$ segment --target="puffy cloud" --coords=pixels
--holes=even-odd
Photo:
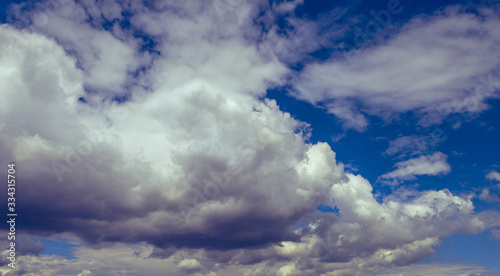
[[[150,59],[149,54],[137,53],[141,46],[140,40],[110,32],[99,31],[104,20],[110,22],[118,22],[124,19],[121,14],[122,8],[113,1],[100,1],[102,6],[107,8],[102,9],[92,1],[83,1],[82,6],[70,0],[48,1],[36,9],[29,9],[29,3],[23,3],[12,6],[11,11],[17,21],[26,24],[33,20],[35,24],[28,25],[28,29],[56,38],[59,44],[64,45],[66,51],[78,59],[77,66],[83,69],[85,85],[91,89],[97,89],[101,91],[107,91],[113,94],[119,94],[125,86],[132,85],[130,76],[142,67],[149,63]],[[118,27],[115,23],[114,30]],[[94,24],[86,24],[90,21]]]
[[[498,194],[498,191],[500,191],[500,184],[496,184],[495,186],[483,188],[481,192],[478,197],[482,200],[488,202],[492,203],[496,203],[500,202],[500,198]],[[491,180],[495,182],[500,181],[500,173],[499,173],[495,171],[491,171],[486,175],[486,179]]]
[[[88,276],[92,275],[91,271],[87,270],[83,270],[82,272],[77,275],[78,276]]]
[[[127,105],[105,102],[97,109],[76,99],[83,94],[81,82],[67,88],[65,75],[79,75],[73,59],[64,56],[64,51],[49,39],[3,27],[2,34],[10,44],[3,47],[3,68],[12,72],[3,83],[12,103],[20,108],[4,108],[3,118],[12,123],[17,123],[18,128],[4,128],[2,151],[27,169],[25,176],[32,193],[21,195],[27,204],[21,208],[36,219],[30,221],[30,226],[47,233],[75,231],[90,243],[124,239],[135,241],[146,240],[161,247],[170,245],[196,247],[235,247],[272,242],[295,238],[290,227],[299,217],[328,199],[323,191],[342,177],[342,168],[336,165],[335,156],[327,144],[308,145],[302,132],[306,126],[280,111],[274,101],[263,102],[245,93],[246,89],[258,91],[264,81],[243,87],[235,82],[225,87],[222,78],[192,78],[190,72],[173,80],[167,77],[154,93],[144,97],[139,104],[133,97]],[[243,51],[255,65],[253,73],[247,74],[243,69],[237,79],[252,78],[252,74],[273,77],[266,72],[273,67],[281,73],[281,65],[262,61],[263,71],[259,73],[259,53],[237,41],[227,44],[236,52]],[[56,191],[61,199],[48,206],[40,196],[50,190]],[[48,49],[43,54],[26,48],[37,43]],[[31,81],[14,82],[23,77],[26,70],[36,75]],[[212,62],[204,60],[205,66],[221,64],[218,55]],[[102,132],[101,144],[92,135],[95,130]],[[275,224],[275,227],[261,228],[261,223]],[[239,223],[240,232],[227,227]],[[56,63],[64,63],[65,73],[59,73],[61,66]],[[57,211],[61,216],[44,216]],[[25,116],[37,119],[21,121]],[[127,110],[130,117],[121,119]],[[40,59],[48,59],[47,63],[40,63]]]
[[[500,173],[499,173],[495,171],[490,171],[492,172],[489,172],[486,176],[487,179],[492,180],[500,181]]]
[[[491,194],[490,190],[492,190],[489,188],[484,188],[481,192],[479,196],[479,199],[483,200],[487,202],[500,202],[500,197],[494,194]]]
[[[439,237],[449,235],[448,231],[460,231],[472,233],[478,231],[484,227],[483,222],[473,215],[473,205],[471,200],[452,195],[448,190],[419,192],[409,191],[400,194],[396,193],[385,198],[382,203],[377,202],[372,193],[372,188],[369,182],[360,176],[348,175],[349,180],[331,187],[335,205],[339,210],[340,220],[333,223],[325,233],[327,239],[325,241],[332,247],[330,252],[339,252],[343,256],[355,256],[364,257],[371,256],[373,262],[377,256],[386,256],[376,262],[391,262],[403,264],[410,263],[428,254],[439,241]],[[453,222],[456,219],[460,221]]]
[[[393,171],[380,176],[380,179],[386,179],[407,180],[414,179],[418,175],[440,175],[449,173],[451,170],[450,165],[446,162],[447,156],[440,152],[436,152],[431,155],[422,156],[405,161],[399,162],[394,165],[398,168]]]
[[[377,116],[387,120],[395,119],[400,114],[411,111],[421,115],[421,125],[427,125],[440,122],[445,115],[462,112],[479,113],[487,108],[485,100],[499,96],[496,92],[500,86],[498,79],[499,57],[495,47],[500,41],[500,34],[496,28],[500,20],[495,10],[478,8],[477,13],[467,12],[461,7],[451,7],[431,15],[422,15],[411,20],[382,41],[357,50],[352,50],[347,58],[337,54],[323,62],[315,62],[308,64],[294,81],[293,93],[296,97],[325,108],[344,122],[344,127],[363,131],[368,123],[365,115]]]
[[[185,259],[181,261],[180,261],[178,265],[179,268],[183,270],[188,272],[192,272],[199,271],[203,269],[203,267],[200,263],[200,262],[195,259]]]

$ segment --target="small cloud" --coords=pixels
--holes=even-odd
[[[500,229],[494,229],[492,230],[491,231],[491,232],[494,238],[496,239],[500,239]]]
[[[500,173],[499,173],[496,171],[492,171],[490,172],[486,175],[487,180],[488,179],[491,180],[500,181]]]
[[[489,188],[484,188],[479,196],[479,200],[480,199],[487,202],[500,202],[500,198],[496,195],[491,194]]]
[[[88,276],[92,275],[91,271],[87,270],[81,270],[83,271],[76,276]]]
[[[347,164],[344,164],[344,169],[348,172],[355,172],[359,171],[359,168],[355,165],[351,163]]]
[[[398,180],[409,180],[413,179],[418,175],[441,175],[449,173],[451,170],[450,165],[446,162],[447,156],[440,152],[435,152],[434,154],[430,155],[423,156],[405,161],[396,163],[397,169],[379,177],[382,179],[391,180],[389,179]]]
[[[413,135],[411,136],[401,136],[396,139],[389,142],[389,147],[384,153],[391,156],[398,154],[402,156],[412,155],[417,154],[423,154],[427,150],[428,146],[426,142],[426,137]]]
[[[178,267],[179,268],[185,271],[192,272],[199,271],[203,269],[204,268],[200,263],[200,262],[195,259],[185,259],[181,261],[180,260]]]
[[[345,133],[341,133],[343,134],[333,135],[331,137],[331,141],[335,143],[340,142],[340,140],[341,140],[345,137]]]

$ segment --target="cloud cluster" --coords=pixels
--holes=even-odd
[[[291,224],[318,204],[328,200],[323,191],[342,177],[342,167],[336,164],[335,155],[326,144],[305,144],[304,125],[279,110],[274,101],[262,102],[234,86],[230,89],[199,77],[178,85],[167,77],[154,93],[132,108],[111,102],[103,103],[99,110],[76,99],[84,95],[81,82],[67,88],[65,76],[78,73],[73,60],[64,56],[64,51],[52,41],[41,36],[22,33],[4,26],[1,33],[10,44],[3,47],[3,66],[13,74],[4,75],[3,88],[15,108],[3,109],[5,121],[17,123],[17,128],[4,127],[2,133],[2,153],[26,168],[26,187],[31,193],[19,195],[23,202],[22,211],[35,218],[28,223],[43,232],[76,231],[90,243],[114,240],[149,241],[159,246],[230,247],[264,244],[292,238]],[[259,54],[236,41],[230,43],[234,53],[246,52],[255,65],[253,74],[259,74]],[[59,200],[45,207],[46,201],[38,196],[55,190]],[[103,137],[100,143],[91,138],[93,129],[101,129]],[[122,119],[117,115],[123,108],[130,108],[134,114]],[[38,53],[25,48],[39,44],[47,50]],[[272,77],[265,72],[273,65],[263,61],[263,76]],[[222,185],[212,181],[214,177],[224,178]],[[228,225],[241,225],[240,231],[234,231]],[[262,223],[276,225],[268,228],[259,227]],[[220,63],[219,55],[209,62]],[[37,119],[21,121],[25,117]],[[255,81],[253,87],[262,85]],[[24,78],[31,73],[31,80]]]
[[[498,194],[500,191],[500,184],[496,184],[500,181],[500,174],[496,171],[491,171],[486,175],[486,179],[493,181],[496,185],[489,187],[483,188],[480,194],[479,195],[479,199],[491,203],[500,203],[500,198]],[[499,234],[499,230],[495,230],[497,231],[492,231],[495,237],[499,237],[498,232]]]
[[[453,195],[448,191],[419,191],[400,189],[395,194],[379,199],[374,198],[371,184],[361,176],[347,173],[327,143],[309,143],[309,126],[280,110],[276,102],[265,98],[267,89],[283,84],[290,70],[273,52],[258,42],[265,39],[254,19],[270,8],[263,2],[222,7],[203,2],[160,1],[149,5],[131,1],[60,1],[39,3],[34,8],[13,8],[14,21],[29,24],[43,12],[52,16],[20,30],[6,24],[0,26],[0,86],[3,99],[0,103],[0,153],[3,167],[11,159],[21,168],[18,212],[28,219],[22,225],[27,234],[46,237],[65,232],[91,246],[74,249],[75,260],[35,254],[19,258],[20,269],[8,275],[90,275],[96,274],[135,275],[207,275],[329,275],[386,273],[389,266],[410,264],[431,254],[442,238],[458,232],[477,233],[498,224],[498,213],[475,213],[471,199]],[[414,175],[446,173],[449,169],[444,153],[437,153],[402,162],[386,177],[406,179]],[[339,211],[323,214],[316,210],[320,203]],[[152,38],[147,51],[141,34]]]
[[[208,276],[223,275],[221,276],[241,275],[364,275],[454,275],[467,275],[483,273],[487,275],[488,271],[484,268],[477,266],[461,264],[422,264],[397,267],[372,266],[362,268],[362,273],[355,266],[338,263],[330,272],[323,273],[317,270],[317,274],[310,272],[299,273],[298,270],[301,264],[294,264],[282,259],[277,259],[272,262],[260,263],[247,263],[243,265],[235,263],[215,263],[209,256],[214,254],[207,252],[200,252],[194,253],[180,249],[175,255],[167,259],[148,258],[153,250],[153,246],[118,244],[111,247],[96,249],[85,247],[80,247],[74,252],[76,259],[68,260],[60,257],[43,255],[39,256],[24,256],[20,257],[21,270],[11,272],[7,275],[59,275],[63,276],[78,275],[105,275],[118,276],[147,274],[152,276],[169,275],[178,276],[185,275]],[[303,265],[322,267],[332,265],[324,262],[311,263],[303,262]],[[196,268],[187,273],[185,269],[193,264]],[[137,259],[134,254],[138,250],[144,252]],[[232,254],[240,255],[236,251]]]
[[[420,124],[427,125],[442,122],[443,117],[456,113],[468,112],[474,114],[486,109],[486,99],[498,97],[498,88],[499,58],[496,45],[500,42],[500,34],[497,27],[500,21],[496,9],[478,8],[476,12],[470,12],[464,7],[457,6],[447,8],[432,15],[423,15],[412,19],[400,28],[396,28],[388,38],[361,49],[353,50],[347,58],[342,55],[334,55],[328,60],[309,64],[301,71],[299,77],[294,80],[293,94],[298,98],[323,107],[333,114],[348,128],[363,131],[369,123],[365,115],[376,116],[389,121],[406,112],[414,112],[420,116]]]
[[[500,173],[499,173],[496,171],[492,171],[490,172],[486,175],[486,177],[487,179],[496,181],[500,181]]]
[[[105,22],[118,22],[123,20],[122,7],[113,1],[83,1],[80,5],[73,1],[61,0],[38,5],[36,9],[26,13],[28,2],[12,6],[11,13],[17,21],[28,26],[25,28],[56,38],[59,44],[63,46],[66,51],[77,58],[77,66],[82,69],[84,76],[83,80],[87,88],[114,93],[118,93],[124,88],[133,84],[133,78],[129,77],[151,61],[151,55],[139,52],[141,44],[139,38],[131,39],[125,30],[118,30],[114,24],[115,32],[95,32],[95,26],[100,26]]]

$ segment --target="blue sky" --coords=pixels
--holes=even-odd
[[[440,177],[420,177],[413,181],[406,182],[407,186],[417,184],[417,190],[448,189],[453,193],[468,193],[472,191],[478,192],[492,184],[491,180],[485,179],[485,174],[492,169],[492,164],[497,164],[496,157],[500,155],[497,144],[498,130],[489,127],[498,125],[498,101],[492,109],[483,114],[473,122],[469,123],[457,130],[444,126],[444,132],[448,138],[436,149],[445,153],[451,157],[448,161],[453,168],[450,174]],[[345,138],[338,142],[331,142],[333,148],[337,153],[339,159],[353,164],[359,169],[358,173],[369,179],[371,183],[376,183],[377,177],[390,170],[394,162],[392,158],[383,157],[383,153],[387,146],[387,139],[376,140],[380,137],[397,137],[401,135],[413,135],[423,133],[403,126],[381,126],[367,131],[359,136],[347,134]],[[476,235],[466,236],[458,234],[454,236],[444,239],[442,247],[438,247],[436,255],[428,258],[425,262],[459,262],[479,264],[489,268],[500,269],[497,259],[500,253],[500,245],[498,240],[494,239],[490,233],[484,233]],[[486,203],[482,200],[474,199],[476,210],[498,209],[500,205],[498,202]],[[391,193],[386,187],[374,184],[374,189],[383,193]],[[486,123],[486,126],[481,126],[480,123]],[[452,153],[458,152],[459,156]]]
[[[54,0],[18,1],[0,3],[0,92],[4,99],[0,104],[0,152],[3,164],[16,161],[23,187],[18,190],[20,232],[18,270],[11,270],[3,260],[0,272],[11,275],[239,275],[500,275],[500,172],[499,122],[500,56],[500,5],[494,1],[315,1],[311,0],[273,1],[218,0],[210,1]]]
[[[495,168],[500,152],[498,145],[499,132],[498,128],[500,115],[498,99],[488,102],[492,107],[458,129],[453,129],[450,125],[444,124],[427,128],[416,129],[407,121],[387,125],[382,122],[375,122],[367,131],[360,133],[349,131],[345,132],[332,115],[327,114],[322,110],[315,109],[310,105],[286,96],[286,92],[280,91],[273,91],[267,95],[276,100],[280,105],[281,109],[294,115],[297,119],[311,123],[312,129],[312,141],[328,141],[340,160],[354,166],[360,174],[369,179],[371,183],[376,183],[379,176],[390,170],[394,163],[394,159],[383,155],[388,146],[388,141],[401,136],[419,135],[435,132],[446,136],[443,142],[435,148],[451,156],[449,163],[454,169],[450,174],[439,177],[420,177],[413,181],[408,181],[407,185],[417,185],[417,190],[448,189],[454,193],[467,193],[480,191],[485,187],[491,186],[492,181],[485,178],[486,173]],[[493,269],[500,269],[497,259],[500,253],[500,243],[490,233],[486,232],[476,235],[465,235],[457,234],[443,240],[443,244],[437,248],[436,254],[425,259],[423,263],[444,262],[454,262],[478,264]],[[473,199],[476,210],[499,209],[500,202],[487,203],[481,200]],[[392,192],[386,186],[374,184],[374,190],[384,194]],[[344,134],[346,136],[337,142],[335,137]]]

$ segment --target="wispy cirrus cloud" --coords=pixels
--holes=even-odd
[[[486,175],[486,179],[500,181],[500,173],[499,173],[496,171],[492,171],[490,172]]]
[[[434,151],[438,145],[446,139],[444,135],[442,130],[438,129],[428,135],[420,135],[401,136],[393,140],[389,141],[389,146],[384,152],[385,155],[393,157],[400,159],[422,155],[427,154]]]
[[[396,163],[397,169],[381,176],[380,175],[380,179],[407,180],[415,179],[415,176],[422,175],[441,175],[449,173],[451,171],[451,167],[447,162],[447,156],[440,152],[436,152],[431,155],[427,155]]]
[[[398,115],[411,111],[420,116],[420,124],[425,125],[440,123],[445,116],[456,113],[468,112],[474,114],[489,108],[486,104],[488,99],[498,97],[500,63],[496,45],[500,42],[500,34],[496,28],[500,20],[494,8],[478,8],[476,13],[467,12],[466,7],[454,6],[432,14],[419,16],[406,23],[400,28],[396,28],[390,36],[382,41],[353,51],[347,59],[342,55],[333,55],[329,60],[308,64],[300,73],[298,78],[294,80],[293,94],[298,98],[323,107],[342,121],[345,127],[363,131],[368,125],[366,115],[376,116],[390,121],[396,119]]]

